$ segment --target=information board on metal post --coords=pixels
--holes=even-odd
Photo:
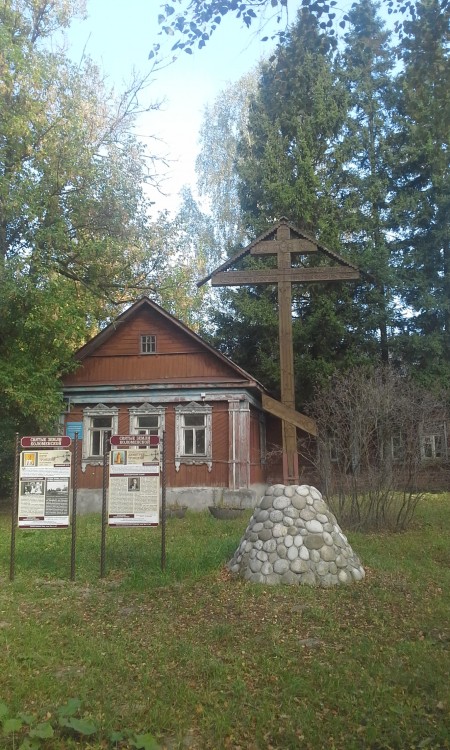
[[[160,466],[160,453],[159,438],[155,436],[137,435],[112,435],[111,440],[111,448],[109,469],[108,525],[117,527],[148,526],[159,526]]]
[[[76,555],[76,543],[77,521],[77,503],[78,481],[78,432],[75,432],[73,444],[73,465],[72,488],[72,513],[71,511],[72,525],[71,552],[71,580],[75,581]]]
[[[69,494],[71,475],[71,438],[67,436],[33,436],[21,438],[22,451],[20,455],[18,498],[18,528],[67,528],[70,524],[70,498]]]
[[[10,563],[10,580],[13,581],[15,574],[15,541],[17,520],[18,508],[19,467],[20,461],[20,450],[19,433],[16,433],[15,440],[14,478],[13,487],[12,508],[11,531]]]

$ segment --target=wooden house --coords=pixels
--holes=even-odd
[[[185,325],[148,298],[143,296],[76,353],[79,367],[63,379],[63,392],[66,405],[63,423],[64,433],[73,436],[76,431],[81,439],[78,503],[81,512],[100,509],[102,493],[102,460],[105,444],[110,434],[147,434],[165,437],[167,477],[167,501],[169,505],[177,502],[199,509],[218,502],[253,507],[268,482],[282,481],[281,449],[277,459],[269,464],[266,459],[266,435],[270,433],[270,443],[281,445],[281,419],[291,419],[301,427],[297,411],[286,416],[285,407],[269,397],[264,387],[250,375],[211,346]]]

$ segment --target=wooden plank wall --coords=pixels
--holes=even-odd
[[[240,381],[239,375],[235,370],[181,331],[158,315],[154,318],[143,310],[125,325],[118,328],[112,337],[85,359],[77,370],[64,378],[64,385],[116,383],[175,382],[187,379],[193,382],[211,382],[213,378]],[[156,354],[140,355],[140,334],[149,334],[156,335]]]

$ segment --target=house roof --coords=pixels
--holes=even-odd
[[[136,314],[146,308],[153,313],[159,315],[185,335],[191,338],[199,346],[206,350],[236,372],[240,379],[255,387],[262,392],[267,393],[267,389],[257,380],[242,368],[209,344],[191,329],[156,303],[146,296],[142,296],[107,326],[75,353],[75,358],[80,362],[92,354],[115,334],[119,328],[125,324]]]
[[[318,251],[335,261],[340,265],[359,271],[356,266],[318,242],[314,236],[301,229],[292,223],[287,218],[282,217],[277,223],[261,234],[247,246],[221,265],[212,271],[205,277],[197,282],[197,287],[200,287],[209,281],[217,274],[228,269],[241,259],[250,254],[253,248],[261,242],[272,238],[280,226],[287,226],[293,232],[296,237],[307,240],[315,245]]]

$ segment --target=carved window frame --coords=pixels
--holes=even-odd
[[[161,406],[155,406],[149,402],[145,402],[138,407],[134,406],[129,408],[129,424],[130,434],[139,434],[138,429],[146,429],[144,428],[139,428],[138,423],[138,418],[141,416],[157,416],[158,420],[158,435],[161,441],[165,427],[165,408]]]
[[[85,407],[83,410],[83,429],[82,452],[82,470],[85,471],[87,465],[103,465],[103,455],[92,455],[92,441],[94,430],[93,420],[97,417],[107,417],[111,418],[111,434],[117,434],[118,430],[118,417],[119,411],[118,407],[109,407],[104,404],[98,404],[93,407]]]
[[[212,406],[195,402],[189,402],[191,403],[179,405],[175,407],[175,468],[178,473],[181,464],[192,465],[199,465],[206,464],[209,472],[212,470]],[[204,415],[205,443],[205,454],[186,454],[184,441],[186,428],[184,422],[185,415]]]

